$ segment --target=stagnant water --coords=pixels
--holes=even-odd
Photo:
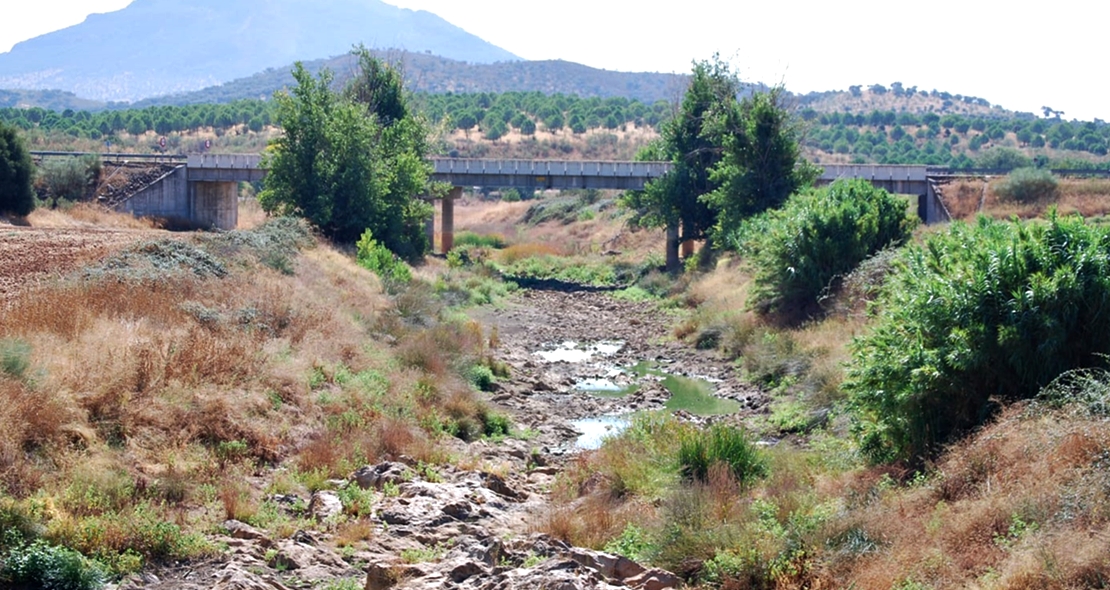
[[[631,423],[628,415],[621,416],[602,416],[578,420],[571,423],[576,430],[583,433],[575,442],[575,446],[582,449],[593,450],[600,448],[606,438],[617,435],[624,431]]]
[[[714,396],[716,387],[709,380],[682,376],[669,373],[659,368],[658,364],[642,361],[633,366],[625,368],[613,366],[600,368],[599,373],[605,376],[594,376],[581,379],[574,385],[573,389],[604,397],[622,398],[637,391],[643,379],[651,377],[660,379],[663,385],[671,394],[664,407],[669,411],[685,411],[698,416],[711,416],[735,413],[742,409],[739,402]],[[604,341],[591,344],[582,344],[567,340],[550,349],[538,351],[533,353],[549,363],[585,363],[597,356],[608,357],[620,351],[625,343],[617,341]],[[577,430],[583,433],[576,441],[576,446],[585,449],[596,449],[602,445],[604,438],[618,434],[630,425],[629,416],[604,415],[571,422]]]

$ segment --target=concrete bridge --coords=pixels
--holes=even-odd
[[[174,224],[202,228],[233,229],[237,224],[239,182],[257,182],[266,175],[259,155],[205,154],[197,155],[97,154],[105,161],[149,161],[174,165],[172,170],[119,205],[116,209],[137,215],[165,219]],[[480,186],[537,189],[605,189],[628,190],[642,189],[646,183],[669,173],[671,164],[663,162],[574,161],[544,160],[490,160],[434,158],[432,180],[448,184],[453,187],[441,202],[441,251],[449,251],[453,245],[453,208],[464,187]],[[947,221],[948,215],[936,194],[937,178],[951,173],[920,166],[866,165],[826,165],[817,183],[826,184],[840,178],[864,178],[877,186],[899,194],[918,195],[918,214],[927,223]],[[36,158],[75,156],[84,154],[64,152],[32,152]],[[429,236],[435,235],[433,219],[428,226]]]

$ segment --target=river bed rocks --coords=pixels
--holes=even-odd
[[[550,510],[548,495],[563,464],[582,451],[574,445],[580,434],[573,422],[583,418],[661,408],[670,396],[657,377],[632,375],[627,369],[646,359],[667,372],[706,379],[715,384],[718,395],[741,401],[745,413],[757,412],[767,404],[759,392],[741,382],[730,365],[710,351],[697,351],[668,337],[670,319],[652,304],[621,301],[603,293],[525,291],[501,309],[483,309],[476,314],[482,323],[496,329],[500,344],[493,350],[497,360],[511,366],[511,378],[499,382],[487,401],[500,411],[511,413],[517,436],[466,443],[454,439],[443,441],[452,455],[462,458],[454,464],[427,466],[403,456],[357,469],[344,481],[333,481],[307,498],[289,494],[267,497],[303,528],[267,531],[236,521],[226,521],[210,539],[224,549],[220,556],[203,562],[167,567],[122,580],[114,588],[273,590],[308,588],[426,589],[441,588],[482,589],[547,588],[551,589],[628,588],[655,590],[679,587],[682,581],[670,573],[638,564],[620,556],[570,546],[539,531]],[[353,496],[371,494],[371,509],[358,524],[364,528],[354,542],[343,533]],[[605,379],[623,387],[635,383],[639,388],[631,395],[605,397],[578,390],[575,385],[586,379]],[[573,351],[583,358],[578,362],[547,360],[537,351]],[[682,419],[701,420],[687,414]]]

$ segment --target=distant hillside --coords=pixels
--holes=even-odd
[[[99,110],[105,107],[105,103],[81,98],[70,92],[55,90],[0,90],[0,108],[28,108],[39,107],[60,112],[68,109],[75,110]]]
[[[8,53],[0,54],[0,88],[65,90],[86,98],[104,101],[133,101],[155,96],[196,90],[254,74],[266,68],[284,67],[297,60],[321,59],[346,53],[358,42],[373,48],[400,48],[417,52],[427,51],[467,62],[487,63],[518,60],[516,56],[478,38],[431,13],[399,8],[374,0],[194,0],[135,0],[129,7],[113,13],[90,15],[82,24],[19,43]]]
[[[684,91],[687,77],[683,75],[651,73],[628,73],[603,70],[565,61],[521,61],[486,64],[474,64],[423,53],[392,51],[375,51],[377,55],[391,62],[401,62],[408,89],[424,93],[525,92],[559,93],[584,97],[623,97],[649,103],[659,100],[676,100]],[[226,103],[244,99],[268,99],[275,91],[294,85],[290,66],[273,68],[251,76],[199,91],[150,99],[131,105],[135,107],[215,103]],[[337,85],[346,82],[356,64],[351,56],[344,55],[336,58],[304,62],[305,67],[314,74],[326,67],[336,74]]]
[[[935,90],[918,90],[917,86],[905,87],[896,81],[890,88],[877,84],[866,87],[860,85],[850,86],[848,91],[813,92],[803,95],[796,95],[799,108],[813,110],[820,113],[845,112],[864,114],[874,111],[891,111],[921,114],[930,113],[1009,118],[1018,115],[981,98]]]

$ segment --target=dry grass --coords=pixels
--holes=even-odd
[[[512,245],[499,254],[510,258],[501,262],[509,264],[518,259],[539,255],[584,255],[594,253],[620,253],[623,259],[639,262],[651,255],[663,255],[663,231],[634,230],[626,226],[626,216],[617,208],[607,209],[591,219],[565,224],[553,221],[533,226],[525,226],[521,221],[530,207],[538,201],[509,203],[467,199],[456,204],[456,232],[469,231],[480,234],[495,234],[504,236]],[[505,252],[523,247],[517,254]]]
[[[1110,428],[1106,423],[1059,413],[1026,416],[1016,407],[978,435],[950,450],[937,466],[937,480],[926,486],[880,492],[875,501],[854,510],[852,515],[871,538],[883,540],[881,550],[843,565],[833,584],[854,582],[857,588],[888,588],[909,578],[939,588],[1081,588],[1103,586],[1110,577],[1110,564],[1106,551],[1110,530],[1110,495],[1100,482],[1106,473],[1101,457],[1110,450]]]
[[[253,255],[199,240],[198,247],[213,246],[231,272],[224,278],[203,278],[187,274],[151,279],[73,277],[24,288],[0,314],[0,341],[20,341],[31,350],[23,376],[0,376],[0,495],[19,509],[46,504],[53,508],[35,512],[49,539],[112,560],[129,546],[149,558],[186,558],[183,544],[158,544],[152,539],[168,530],[159,521],[182,526],[181,540],[226,518],[248,519],[258,515],[264,481],[253,476],[285,463],[297,489],[317,489],[328,477],[342,477],[368,461],[406,456],[433,464],[449,460],[443,438],[449,423],[472,422],[479,434],[488,411],[457,373],[482,355],[487,337],[476,323],[439,323],[430,290],[414,290],[401,305],[428,310],[422,324],[398,323],[395,348],[380,341],[383,318],[399,316],[398,303],[383,295],[379,281],[341,252],[322,243],[291,258],[292,275],[258,263]],[[87,527],[98,527],[99,536],[81,536]],[[350,538],[366,537],[352,527]]]
[[[237,229],[253,229],[263,224],[267,220],[267,215],[263,210],[256,196],[252,194],[241,194],[238,204],[238,218]]]
[[[977,179],[960,179],[941,187],[942,199],[948,211],[953,218],[965,220],[972,218],[980,211],[985,197],[986,183]]]
[[[103,228],[148,230],[156,227],[152,221],[148,219],[137,218],[129,214],[116,212],[92,203],[78,203],[67,211],[41,208],[34,211],[26,218],[30,226],[38,228]]]
[[[1049,208],[1055,206],[1061,214],[1077,213],[1086,217],[1106,216],[1110,211],[1110,179],[1085,179],[1065,178],[1060,180],[1057,198],[1028,203],[1018,203],[1001,199],[992,188],[1000,179],[992,181],[974,180],[956,181],[944,187],[943,192],[945,204],[955,219],[969,220],[980,212],[995,218],[1006,219],[1013,217],[1028,219],[1043,217]],[[981,199],[982,209],[978,208]]]

